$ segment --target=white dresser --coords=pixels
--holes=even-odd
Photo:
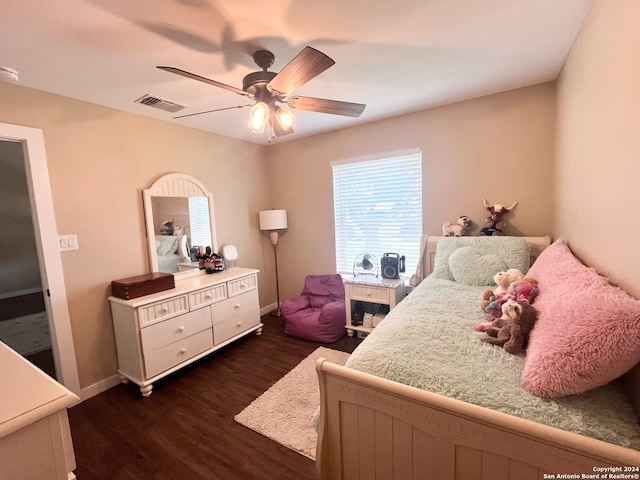
[[[0,344],[0,480],[74,480],[75,461],[67,413],[67,408],[78,402],[78,397],[1,342]]]
[[[258,269],[235,268],[208,275],[200,275],[176,280],[176,288],[130,300],[110,297],[119,366],[118,371],[124,381],[132,381],[138,385],[143,396],[150,395],[155,381],[254,331],[259,335],[262,331],[258,295],[257,277]]]

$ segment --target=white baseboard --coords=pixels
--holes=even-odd
[[[89,386],[82,389],[80,395],[80,400],[82,401],[86,400],[107,390],[121,383],[120,375],[116,374],[101,381]]]
[[[277,306],[277,303],[275,302],[270,305],[267,306],[260,309],[260,315],[262,316],[267,314],[271,312],[272,311],[276,310]]]
[[[16,297],[35,293],[42,292],[42,287],[35,287],[37,288],[26,289],[17,291],[9,292],[4,293],[0,294],[0,299],[4,299]]]
[[[121,377],[117,374],[82,389],[80,395],[80,400],[83,401],[101,393],[121,383]],[[276,309],[276,302],[260,309],[260,315],[262,316],[267,314]]]

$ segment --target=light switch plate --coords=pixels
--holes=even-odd
[[[60,251],[78,250],[78,244],[77,235],[73,234],[73,235],[58,235],[59,245]]]

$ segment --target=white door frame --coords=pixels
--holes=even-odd
[[[31,203],[38,258],[46,308],[49,321],[53,355],[58,381],[80,397],[80,387],[65,286],[49,178],[47,162],[42,131],[36,128],[0,123],[0,141],[13,141],[22,143],[23,147],[26,174]]]

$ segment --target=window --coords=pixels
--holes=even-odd
[[[209,213],[208,197],[188,197],[191,235],[191,246],[209,246],[214,247],[212,243]]]
[[[373,160],[332,163],[333,173],[337,271],[341,273],[352,273],[354,261],[360,253],[370,253],[376,256],[379,263],[383,253],[395,253],[406,256],[406,273],[415,271],[419,259],[422,230],[422,158],[421,151],[417,151]]]

